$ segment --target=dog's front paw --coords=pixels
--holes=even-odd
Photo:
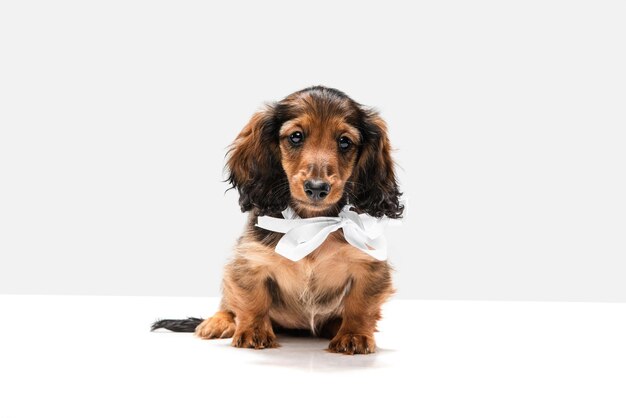
[[[195,331],[195,335],[203,339],[228,338],[232,337],[235,332],[235,327],[236,329],[234,318],[232,314],[225,312],[218,312],[212,317],[205,320],[196,327]]]
[[[367,354],[374,353],[376,349],[375,341],[373,337],[367,335],[346,333],[344,334],[339,334],[332,339],[329,345],[328,350],[331,352],[354,355],[352,354]]]
[[[275,348],[279,346],[274,333],[271,327],[263,326],[255,326],[247,328],[239,329],[238,328],[233,338],[232,346],[240,348],[252,348],[256,349]]]

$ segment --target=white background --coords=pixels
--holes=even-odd
[[[9,418],[214,417],[238,416],[304,418],[326,416],[352,417],[501,418],[625,418],[626,335],[623,331],[626,304],[608,303],[444,301],[393,300],[383,306],[383,320],[378,323],[377,354],[351,356],[325,352],[329,340],[278,336],[281,348],[261,350],[236,349],[230,346],[230,339],[202,340],[185,333],[148,332],[148,326],[158,314],[173,317],[211,314],[218,306],[218,298],[0,295],[0,319],[19,318],[2,322],[2,340],[0,360],[0,416]]]
[[[341,89],[363,104],[376,106],[388,122],[403,189],[412,201],[404,227],[388,231],[399,297],[426,298],[626,301],[626,117],[626,3],[617,1],[397,2],[178,2],[134,1],[96,2],[1,2],[0,9],[0,293],[159,295],[218,295],[221,269],[244,223],[233,191],[225,194],[222,171],[225,149],[258,106],[310,85],[322,84]]]

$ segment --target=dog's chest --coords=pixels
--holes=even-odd
[[[295,320],[300,326],[305,325],[311,329],[315,329],[315,324],[329,317],[341,315],[344,300],[350,289],[353,280],[352,275],[354,271],[360,264],[361,255],[354,252],[361,252],[337,237],[333,237],[326,241],[312,254],[297,262],[282,261],[274,265],[273,272],[284,301],[283,305],[274,310],[277,317]],[[285,320],[285,325],[295,325],[292,321]]]
[[[350,267],[355,265],[355,260],[351,255],[356,249],[343,241],[333,237],[334,239],[327,239],[321,246],[308,256],[296,262],[287,262],[281,263],[279,285],[289,291],[304,295],[314,295],[330,288],[335,289],[344,285],[350,275]]]

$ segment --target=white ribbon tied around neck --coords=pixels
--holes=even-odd
[[[337,217],[322,217],[300,218],[290,206],[282,212],[284,219],[267,216],[259,216],[256,226],[264,229],[285,234],[278,242],[275,251],[279,254],[293,261],[299,261],[320,246],[332,232],[342,228],[345,238],[348,243],[378,260],[387,260],[387,245],[384,233],[385,227],[389,224],[400,224],[400,221],[386,217],[377,218],[366,214],[359,214],[350,210],[351,206],[346,204]]]

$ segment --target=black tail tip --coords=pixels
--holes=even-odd
[[[155,321],[151,326],[151,331],[163,328],[175,332],[194,332],[196,327],[204,320],[200,318],[190,317],[186,319],[175,320],[171,319],[164,319]]]

